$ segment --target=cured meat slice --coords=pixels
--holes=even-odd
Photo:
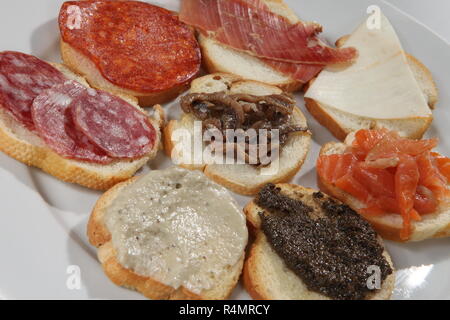
[[[448,177],[450,173],[450,159],[430,150],[437,146],[438,139],[414,140],[400,137],[398,133],[386,129],[368,130],[363,129],[356,132],[352,143],[343,154],[320,155],[317,161],[317,173],[322,180],[332,184],[352,195],[365,204],[366,208],[359,210],[364,214],[371,215],[399,213],[404,221],[400,236],[405,240],[409,238],[411,231],[411,221],[421,221],[421,215],[434,213],[440,205],[446,206],[450,191],[448,187]]]
[[[357,51],[353,48],[333,48],[328,46],[317,37],[317,33],[321,31],[321,27],[313,23],[291,23],[285,18],[270,11],[262,1],[257,0],[183,0],[179,18],[186,23],[192,25],[201,30],[207,35],[226,45],[259,57],[287,62],[324,65],[351,62],[357,57]]]
[[[447,183],[450,183],[450,159],[435,152],[432,152],[431,154],[435,160],[436,162],[437,167],[439,168],[440,173],[446,177],[447,181]]]
[[[357,150],[358,154],[363,154],[362,160],[364,160],[367,154],[389,133],[386,129],[380,129],[378,130],[360,130],[355,133],[355,139],[352,145],[354,150]]]
[[[155,128],[150,123],[147,116],[125,101],[106,92],[88,89],[87,93],[78,99],[74,100],[71,106],[71,110],[75,125],[82,132],[97,146],[103,150],[110,156],[116,158],[139,158],[149,153],[155,144],[156,134]]]
[[[429,152],[425,152],[417,157],[417,163],[419,167],[420,177],[420,184],[424,186],[433,191],[433,192],[439,200],[443,200],[449,196],[449,191],[447,187],[448,182],[446,178],[441,173],[437,168],[437,164],[435,160]]]
[[[437,146],[439,140],[435,138],[434,139],[422,140],[416,141],[418,140],[403,139],[395,133],[392,134],[388,134],[380,140],[376,146],[367,154],[366,161],[371,161],[384,158],[389,158],[397,155],[401,153],[404,153],[412,156],[416,156],[428,151]]]
[[[265,59],[261,58],[262,61],[276,70],[284,74],[289,76],[298,81],[302,83],[306,83],[312,79],[323,69],[323,65],[304,64],[300,64],[278,61],[269,59]]]
[[[86,94],[87,89],[79,83],[69,80],[62,84],[53,87],[44,91],[36,97],[32,105],[31,111],[33,120],[37,131],[40,137],[46,142],[47,146],[59,155],[66,158],[104,164],[110,163],[113,159],[106,155],[106,153],[89,141],[87,137],[75,127],[70,110],[72,102],[77,100],[81,97]]]
[[[353,174],[356,179],[362,184],[374,195],[378,197],[385,196],[391,197],[395,197],[395,176],[391,173],[384,169],[372,168],[364,166],[364,163],[358,163],[355,167]]]
[[[34,131],[35,129],[31,114],[31,107],[34,99],[43,91],[50,88],[55,85],[63,83],[66,79],[62,73],[49,64],[33,56],[17,52],[6,51],[0,53],[0,104],[13,115],[16,120],[25,126],[29,130]]]
[[[400,213],[403,218],[403,227],[399,236],[403,239],[408,239],[411,231],[410,224],[412,212],[414,207],[415,195],[420,176],[418,165],[413,157],[408,155],[403,155],[400,162],[395,175],[395,192],[397,201],[399,205]]]
[[[414,204],[414,208],[421,214],[427,214],[435,212],[438,206],[438,201],[437,199],[431,190],[423,186],[419,185],[417,188],[415,196]]]
[[[365,203],[367,203],[371,200],[371,196],[369,192],[365,186],[358,181],[357,181],[350,173],[345,175],[337,180],[336,179],[335,185],[342,190],[343,190]]]
[[[68,1],[63,4],[60,12],[59,23],[62,40],[81,53],[94,63],[103,77],[115,85],[141,93],[151,93],[166,90],[179,85],[183,85],[195,76],[200,71],[201,57],[200,48],[191,29],[179,20],[171,11],[142,2],[132,1]]]

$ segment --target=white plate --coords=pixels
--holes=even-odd
[[[0,153],[0,297],[11,299],[36,298],[45,299],[142,299],[139,294],[115,286],[105,276],[96,258],[96,250],[87,243],[86,225],[90,211],[100,193],[62,182],[36,169],[28,167]],[[450,140],[449,136],[450,112],[446,107],[450,102],[449,90],[450,76],[450,46],[428,29],[385,2],[373,0],[305,0],[301,1],[287,0],[289,4],[303,20],[318,20],[324,27],[324,36],[331,41],[352,31],[365,17],[367,6],[374,4],[379,5],[395,27],[406,51],[423,61],[433,73],[440,90],[440,102],[434,114],[435,120],[427,135],[439,137],[441,141],[439,150],[450,156]],[[447,278],[450,267],[450,239],[425,241],[415,244],[399,244],[388,242],[388,247],[397,269],[397,284],[393,299],[450,299],[450,283]],[[59,33],[56,20],[62,1],[48,0],[31,1],[27,0],[0,1],[0,50],[15,50],[30,53],[49,61],[59,61],[58,43]],[[293,182],[312,187],[316,186],[314,163],[321,144],[335,139],[304,111],[314,135],[314,145],[304,166]],[[68,266],[80,266],[82,284],[79,290],[68,290]],[[149,166],[154,169],[170,166],[170,161],[161,154],[157,160],[151,162]],[[173,0],[154,1],[171,9],[177,9],[179,1]],[[232,298],[241,299],[249,298],[240,285],[234,292]],[[177,102],[166,105],[170,110],[169,114],[173,117],[179,109]],[[249,198],[235,196],[242,206]],[[302,97],[298,95],[299,105],[303,106]]]

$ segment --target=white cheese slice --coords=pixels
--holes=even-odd
[[[407,62],[403,49],[394,29],[386,17],[381,13],[380,29],[369,29],[365,21],[346,41],[345,46],[357,48],[359,55],[355,63],[347,67],[330,67],[321,72],[304,96],[313,99],[323,105],[358,116],[375,119],[398,119],[416,117],[428,117],[431,113],[426,100]]]

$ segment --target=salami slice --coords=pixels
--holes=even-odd
[[[63,4],[60,12],[59,23],[62,39],[66,43],[83,54],[94,63],[104,78],[117,86],[142,93],[153,93],[169,89],[187,83],[200,71],[201,55],[199,46],[191,29],[185,24],[181,22],[173,12],[147,3],[135,1],[68,1]]]
[[[33,56],[17,52],[12,52],[8,51],[0,53],[0,104],[10,112],[15,118],[19,122],[32,131],[36,130],[31,115],[31,107],[34,99],[43,91],[57,84],[61,84],[66,80],[63,74],[51,65]]]
[[[53,87],[44,91],[36,97],[32,105],[31,111],[36,130],[40,137],[46,142],[47,146],[60,155],[66,158],[104,164],[110,163],[113,159],[109,157],[106,153],[95,145],[81,132],[74,125],[70,109],[71,104],[85,95],[88,89],[73,80],[69,80],[64,83]]]
[[[86,94],[72,102],[71,109],[75,125],[82,132],[97,146],[103,150],[110,156],[116,158],[139,158],[149,153],[154,146],[156,138],[156,130],[149,121],[148,116],[143,113],[125,101],[106,92],[89,89]]]

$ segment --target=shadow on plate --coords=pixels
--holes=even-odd
[[[317,186],[316,171],[315,167],[313,167],[309,170],[304,172],[305,171],[300,171],[300,175],[295,177],[292,183],[302,186],[310,188],[317,189]]]
[[[26,187],[30,189],[35,190],[34,182],[29,173],[28,167],[20,162],[12,158],[5,154],[0,153],[0,168],[10,173],[11,174]]]
[[[73,212],[79,214],[89,214],[95,204],[95,203],[102,193],[101,191],[92,190],[76,184],[67,183],[56,178],[36,168],[29,168],[30,176],[34,184],[36,190],[48,205],[62,211]]]
[[[34,30],[31,36],[31,49],[32,53],[41,59],[48,61],[55,62],[60,62],[59,37],[59,29],[57,19],[55,18],[41,25]]]
[[[304,98],[303,94],[299,93],[301,94],[296,94],[297,105],[305,116],[307,120],[308,127],[312,133],[312,140],[320,146],[324,145],[326,143],[334,141],[338,141],[330,132],[330,131],[320,124],[317,121],[309,112],[305,107]]]
[[[418,242],[404,243],[399,243],[390,241],[386,241],[387,247],[389,252],[393,258],[396,269],[401,269],[408,268],[412,266],[418,266],[436,264],[449,259],[450,238],[445,238],[441,239],[430,239]]]
[[[144,297],[137,293],[114,285],[104,273],[100,263],[97,259],[96,249],[87,242],[86,229],[88,218],[87,216],[83,221],[70,230],[67,245],[67,249],[69,261],[70,264],[79,266],[81,273],[82,287],[87,290],[87,298],[92,299],[143,299]]]
[[[105,192],[94,190],[75,184],[65,182],[54,177],[37,168],[31,167],[27,167],[11,158],[4,156],[4,159],[0,158],[0,167],[12,173],[25,185],[29,188],[39,193],[42,198],[49,207],[57,209],[57,211],[71,212],[82,215],[86,215],[90,213],[99,197]],[[157,157],[135,173],[137,176],[145,174],[153,169],[159,169],[169,167],[173,165],[170,160],[164,155],[163,151],[159,151]]]

